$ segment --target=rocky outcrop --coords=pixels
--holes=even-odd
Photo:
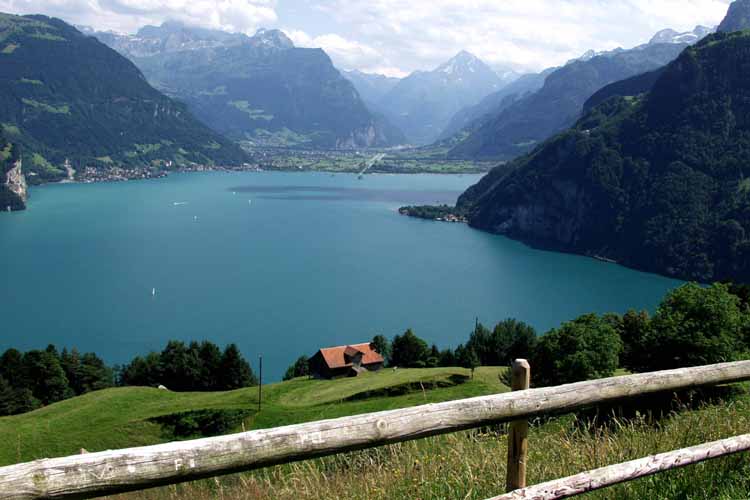
[[[555,180],[549,184],[549,190],[544,196],[531,199],[518,205],[506,207],[494,213],[489,221],[491,225],[490,230],[497,233],[523,237],[542,242],[553,242],[564,248],[574,248],[585,225],[585,216],[589,207],[590,203],[583,188],[572,181],[562,180]]]
[[[5,176],[4,182],[2,186],[6,192],[6,196],[3,198],[5,202],[1,208],[7,211],[23,210],[27,201],[28,193],[27,185],[25,177],[22,171],[22,161],[19,159],[10,170],[8,170]]]

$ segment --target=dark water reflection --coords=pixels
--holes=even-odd
[[[453,204],[462,191],[446,190],[423,190],[389,189],[358,188],[334,186],[310,186],[288,185],[273,186],[261,185],[232,186],[228,191],[253,194],[262,199],[301,201],[355,201],[394,202],[414,204],[446,203]]]

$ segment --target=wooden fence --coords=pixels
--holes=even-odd
[[[750,361],[744,361],[617,377],[544,388],[528,389],[528,364],[519,361],[514,364],[514,392],[320,421],[217,437],[34,461],[0,468],[0,499],[86,498],[159,486],[260,468],[285,463],[474,428],[496,423],[512,422],[509,447],[508,488],[525,487],[525,460],[527,419],[541,415],[562,413],[635,396],[700,386],[734,383],[750,379]],[[574,476],[565,480],[566,487],[541,485],[542,489],[520,490],[505,498],[561,498],[581,491],[581,477]],[[694,461],[746,450],[750,437],[742,436],[729,443],[712,443],[706,456],[702,450],[683,450],[677,453],[690,453]],[[610,472],[592,471],[593,476],[586,491],[618,482],[610,477]],[[621,481],[640,476],[627,469],[627,475],[617,474]],[[665,458],[679,465],[682,455]],[[644,460],[666,459],[659,455]],[[641,467],[627,463],[621,467]],[[543,488],[552,488],[554,495]]]

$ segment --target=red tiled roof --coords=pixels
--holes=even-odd
[[[345,356],[353,357],[357,355],[358,354],[364,354],[365,353],[351,346],[346,346],[345,350],[344,351]]]
[[[366,365],[384,362],[383,357],[371,348],[369,343],[363,343],[336,347],[324,348],[319,351],[330,369],[349,367],[353,363],[347,363],[344,354],[353,355],[360,351],[363,354],[362,365]]]

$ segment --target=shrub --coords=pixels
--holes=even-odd
[[[381,355],[387,364],[391,355],[391,344],[385,336],[381,335],[375,335],[372,340],[370,344],[371,348]]]
[[[292,365],[288,367],[283,378],[284,381],[290,380],[294,378],[306,376],[310,375],[309,364],[309,360],[307,356],[303,355],[298,358]]]
[[[727,285],[715,284],[710,287],[703,287],[693,282],[670,292],[661,303],[651,321],[650,327],[640,341],[633,346],[634,350],[631,356],[632,368],[641,371],[651,371],[724,362],[741,359],[748,353],[745,338],[749,317],[747,310],[741,307],[739,298],[730,293]]]
[[[622,342],[616,329],[610,322],[594,314],[589,313],[550,331],[541,338],[532,359],[532,375],[535,385],[556,385],[611,376],[617,368],[622,347]]]
[[[402,335],[396,335],[392,341],[391,365],[402,367],[425,367],[428,359],[430,355],[430,351],[426,342],[415,335],[410,328]]]

